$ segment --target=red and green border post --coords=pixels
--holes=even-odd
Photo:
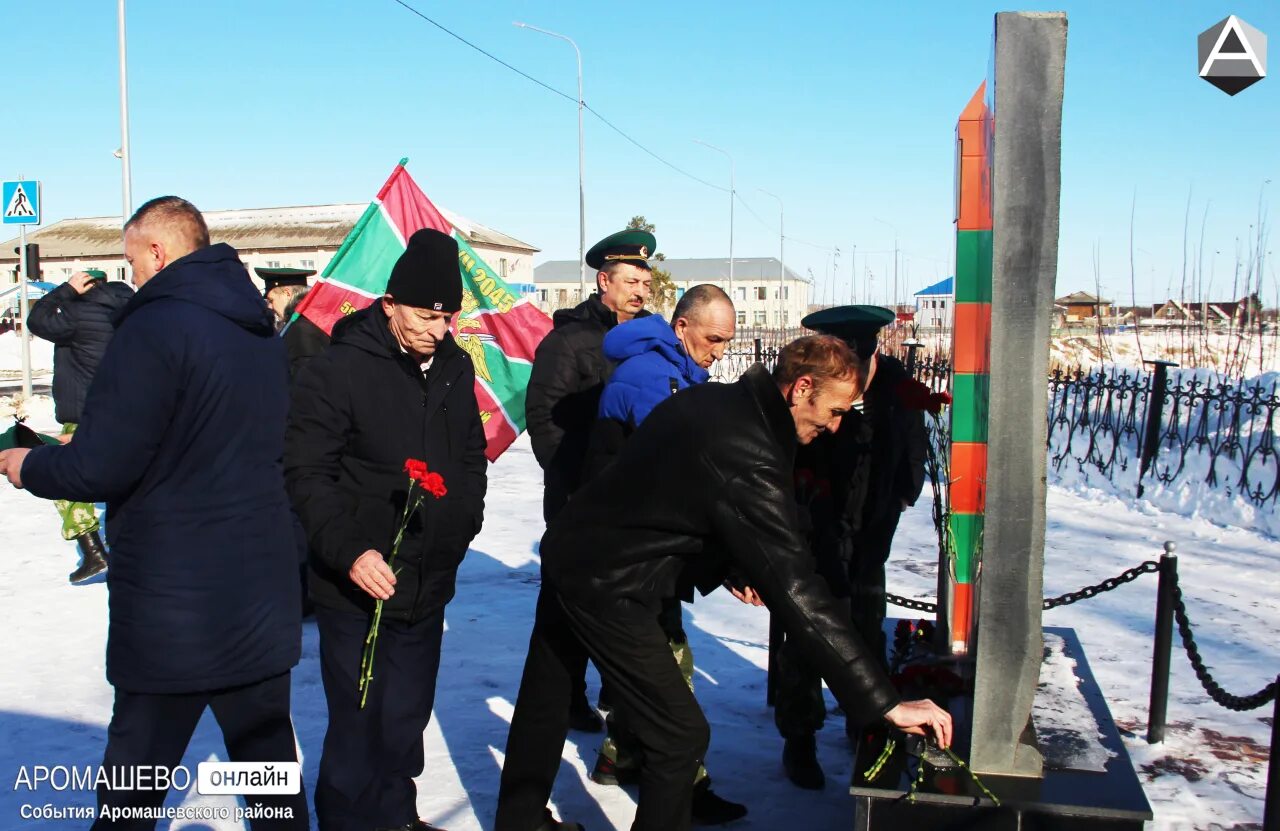
[[[948,646],[952,654],[967,655],[971,649],[974,624],[974,589],[981,556],[986,500],[992,281],[992,226],[990,158],[994,125],[986,99],[987,82],[980,84],[957,122],[957,201],[956,264],[954,287],[952,410],[951,415],[949,550],[940,570],[950,582],[946,602]]]

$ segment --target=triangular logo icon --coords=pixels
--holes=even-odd
[[[4,211],[4,217],[8,218],[17,217],[35,217],[35,210],[30,201],[22,184],[18,183]]]

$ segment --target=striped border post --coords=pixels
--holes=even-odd
[[[956,264],[954,290],[952,411],[951,420],[949,552],[939,571],[948,585],[940,595],[947,598],[946,642],[953,655],[966,655],[970,652],[974,618],[974,584],[982,547],[986,492],[992,280],[992,226],[990,158],[994,125],[986,99],[987,82],[980,85],[961,114],[956,128],[957,172]]]

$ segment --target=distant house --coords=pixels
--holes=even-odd
[[[1086,320],[1094,320],[1100,317],[1105,319],[1112,317],[1112,301],[1086,292],[1080,291],[1055,299],[1055,304],[1066,308],[1066,322],[1071,323]]]
[[[948,277],[914,294],[915,308],[914,323],[922,329],[948,328],[952,326],[954,309],[954,277]]]
[[[1181,324],[1201,324],[1209,326],[1239,326],[1258,320],[1262,310],[1260,299],[1254,294],[1235,301],[1203,302],[1189,302],[1170,299],[1163,304],[1155,304],[1154,309],[1153,320],[1164,325]]]

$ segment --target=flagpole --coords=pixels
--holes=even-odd
[[[121,142],[120,155],[122,163],[122,182],[123,222],[127,222],[132,215],[131,198],[131,177],[128,104],[125,8],[126,0],[118,0],[118,25],[121,127]]]

